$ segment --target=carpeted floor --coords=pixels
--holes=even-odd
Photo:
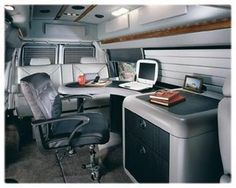
[[[34,141],[24,146],[18,154],[16,160],[10,164],[6,164],[5,169],[5,178],[9,178],[16,179],[20,183],[63,183],[65,178],[67,183],[93,183],[90,177],[90,172],[86,169],[82,169],[80,165],[89,163],[89,152],[88,147],[83,147],[78,150],[77,154],[71,156],[67,156],[62,162],[62,166],[64,174],[64,178],[63,176],[55,154],[44,155],[40,153]],[[125,173],[123,169],[122,162],[122,151],[121,146],[117,146],[112,149],[106,157],[102,156],[103,157],[102,174],[101,183],[131,183],[131,181]]]

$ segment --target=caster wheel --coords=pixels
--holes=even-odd
[[[84,169],[86,169],[86,165],[84,164],[82,164],[81,168]]]
[[[91,178],[93,181],[97,179],[96,174],[97,173],[92,172],[91,174]]]

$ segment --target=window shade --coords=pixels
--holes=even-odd
[[[32,46],[28,46],[23,48],[23,53],[22,66],[25,66],[30,65],[30,60],[33,58],[49,58],[51,63],[51,64],[55,64],[56,51],[56,47],[41,46],[39,47]]]
[[[82,57],[94,57],[95,55],[94,51],[95,53],[94,47],[65,47],[64,50],[64,64],[76,64],[80,63],[81,56]]]

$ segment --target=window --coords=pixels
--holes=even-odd
[[[81,56],[82,57],[95,57],[95,48],[92,46],[68,46],[64,47],[64,64],[76,64],[80,63]]]
[[[56,60],[56,56],[57,46],[55,45],[25,45],[23,48],[22,55],[22,59],[21,64],[22,66],[26,66],[30,65],[31,58],[32,59],[49,59],[51,64],[55,64]],[[40,64],[40,61],[39,62]]]

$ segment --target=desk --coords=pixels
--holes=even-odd
[[[62,94],[69,94],[73,95],[86,94],[94,95],[94,97],[98,96],[99,95],[103,95],[105,94],[112,95],[110,94],[115,95],[126,97],[130,95],[133,95],[141,93],[145,93],[155,91],[159,89],[167,88],[171,89],[178,88],[177,86],[172,85],[159,82],[158,81],[157,85],[150,89],[145,90],[138,92],[140,91],[136,91],[119,87],[119,83],[120,84],[125,82],[119,81],[112,81],[111,84],[110,84],[105,87],[80,87],[77,82],[67,83],[69,84],[62,85],[58,88],[58,92]]]
[[[196,94],[180,91],[187,99],[183,102],[171,107],[166,107],[148,102],[148,94],[140,94],[127,97],[123,103],[123,155],[125,171],[134,181],[143,182],[214,182],[218,182],[222,171],[222,167],[218,143],[217,124],[217,107],[219,100]]]
[[[127,96],[140,93],[140,92],[135,91],[126,89],[119,87],[119,84],[122,82],[116,81],[111,81],[113,82],[105,87],[80,87],[76,82],[65,84],[67,85],[63,85],[58,88],[58,92],[62,94],[69,94],[74,95],[87,94],[91,95],[94,97],[99,96],[97,95],[102,95],[106,94],[110,95],[110,94],[122,96],[126,97]]]
[[[101,97],[105,97],[110,99],[110,109],[111,129],[112,131],[122,133],[122,105],[124,98],[128,96],[133,95],[155,91],[159,89],[166,88],[171,88],[169,89],[177,88],[176,86],[159,82],[158,81],[158,85],[153,88],[141,91],[140,92],[123,88],[119,87],[119,83],[120,84],[125,82],[119,81],[112,81],[111,84],[110,84],[105,87],[80,87],[77,82],[70,83],[63,85],[58,88],[58,92],[61,94],[80,95],[87,94],[91,95],[94,99]]]

